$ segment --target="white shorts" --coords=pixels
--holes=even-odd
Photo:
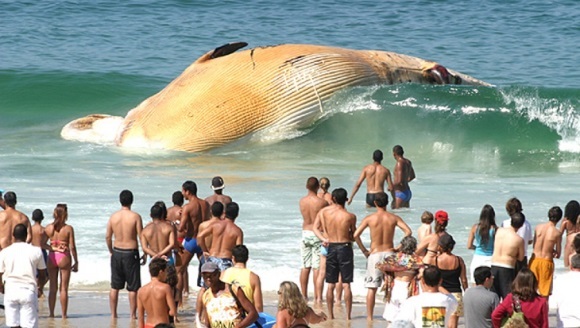
[[[474,273],[475,269],[481,266],[491,267],[491,260],[492,256],[479,255],[475,254],[474,254],[471,262],[470,269],[470,274],[469,279],[470,277],[470,282],[475,283],[474,277]]]
[[[382,283],[384,280],[384,273],[380,270],[376,268],[376,264],[388,256],[393,254],[393,252],[379,252],[375,253],[371,253],[367,259],[367,271],[366,271],[364,287],[367,288],[377,288],[381,287]]]
[[[397,315],[403,302],[408,298],[408,294],[409,282],[407,282],[395,279],[394,281],[394,285],[391,291],[391,297],[390,302],[385,304],[385,309],[383,314],[383,318],[391,323]]]
[[[12,283],[8,283],[5,287],[5,293],[4,300],[6,325],[10,327],[34,328],[38,328],[38,302],[37,291],[36,289],[32,290],[29,286],[23,287],[20,285]]]

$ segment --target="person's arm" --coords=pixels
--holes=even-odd
[[[243,230],[240,229],[240,233],[236,240],[236,246],[238,245],[242,245],[243,243],[244,233],[243,235]]]
[[[189,214],[189,210],[190,204],[186,204],[188,205],[183,206],[181,213],[180,222],[178,229],[179,232],[186,232],[187,224],[190,219]]]
[[[173,228],[170,229],[169,240],[167,241],[169,241],[168,245],[163,249],[162,250],[159,254],[162,255],[170,254],[171,256],[171,252],[175,246],[175,237],[173,233]]]
[[[474,250],[475,248],[474,242],[476,229],[477,229],[477,225],[473,225],[470,231],[467,242],[467,249]],[[494,235],[495,237],[495,234]]]
[[[327,317],[325,313],[324,312],[320,312],[320,314],[315,313],[313,309],[309,307],[308,306],[308,311],[306,315],[306,321],[310,324],[317,324],[319,323],[327,320]]]
[[[512,307],[512,295],[511,293],[506,296],[506,297],[495,309],[492,313],[491,317],[492,321],[493,327],[500,327],[502,319],[510,314],[511,312],[510,308]]]
[[[429,237],[433,235],[428,235],[420,242],[416,249],[415,254],[421,254],[428,246],[432,237]]]
[[[396,223],[399,228],[403,231],[405,237],[410,236],[412,235],[412,231],[411,229],[403,219],[398,216],[397,215],[397,219]]]
[[[395,166],[393,171],[394,181],[393,180],[394,187],[401,187],[402,183],[402,165],[399,159],[396,162]]]
[[[258,313],[255,307],[247,298],[241,288],[235,288],[235,292],[240,304],[247,313],[246,317],[235,327],[238,328],[242,328],[247,327],[253,324],[258,318]]]
[[[562,235],[561,233],[557,236],[555,246],[555,251],[553,255],[555,259],[556,258],[559,259],[561,255],[562,245]]]
[[[145,324],[145,310],[142,302],[140,297],[137,297],[137,308],[138,314],[137,312],[138,320],[138,327],[140,328],[144,328]]]
[[[351,241],[355,241],[354,234],[354,233],[356,230],[356,216],[353,214],[351,214],[350,224],[349,231],[349,237]]]
[[[324,210],[320,210],[317,214],[313,225],[313,231],[317,237],[321,240],[322,244],[326,247],[328,244],[328,240],[323,234],[323,232],[325,232],[324,222],[322,212]]]
[[[277,328],[288,328],[287,319],[286,320],[287,314],[287,310],[278,310],[277,314],[276,315],[276,322],[274,326],[272,327]]]
[[[526,232],[528,241],[528,245],[532,244],[533,240],[533,234],[536,231],[532,232],[532,227],[530,223],[526,220],[525,222],[526,228]],[[524,246],[527,247],[527,245]]]
[[[391,174],[390,170],[387,169],[386,181],[387,183],[387,191],[391,193],[391,195],[394,195],[393,182],[391,175]],[[393,199],[394,201],[394,198]]]
[[[363,181],[365,180],[366,174],[364,168],[359,178],[355,184],[352,191],[350,195],[351,195],[347,203],[347,205],[350,205],[355,196],[359,189]]]
[[[367,259],[370,253],[370,252],[364,245],[360,237],[362,233],[366,228],[368,225],[368,221],[365,217],[361,223],[354,233],[354,238],[356,243],[363,254]]]
[[[29,219],[25,214],[24,216],[25,220],[25,224],[27,228],[27,232],[28,234],[26,240],[26,242],[30,244],[32,240],[32,227],[30,223]]]
[[[564,233],[564,232],[568,231],[568,226],[569,222],[567,218],[565,218],[561,224],[560,229],[560,231],[563,235]]]
[[[467,278],[466,268],[463,258],[458,256],[461,268],[460,278],[462,286],[464,291],[468,289],[469,286]]]
[[[408,182],[410,182],[416,178],[415,172],[413,167],[411,161],[407,161],[409,162],[409,173]]]
[[[199,247],[200,247],[203,253],[204,257],[210,256],[209,255],[209,249],[206,244],[205,240],[208,236],[212,234],[213,229],[212,224],[204,229],[203,231],[199,232],[196,239],[197,239],[197,243]]]
[[[146,236],[143,234],[142,233],[140,237],[142,249],[144,253],[145,256],[149,255],[150,256],[153,258],[154,257],[158,254],[154,252],[154,251],[150,249],[148,244]]]
[[[252,286],[253,294],[254,304],[258,312],[263,312],[263,296],[261,287],[261,283],[260,279],[258,275],[254,273],[250,273],[250,285]]]
[[[518,255],[517,260],[521,262],[522,261],[524,260],[525,256],[525,246],[522,238],[522,243],[520,243],[518,251]]]
[[[77,254],[75,238],[74,234],[74,230],[72,226],[70,226],[70,233],[69,246],[69,250],[71,254],[74,261],[74,265],[72,265],[72,269],[71,267],[72,272],[77,272],[78,270],[79,263]]]
[[[169,285],[166,285],[164,289],[166,298],[166,302],[168,306],[169,310],[169,315],[175,317],[177,313],[177,310],[175,302],[171,288]]]
[[[113,245],[112,238],[113,232],[110,218],[109,220],[106,228],[106,244],[110,254],[111,256],[113,252]]]

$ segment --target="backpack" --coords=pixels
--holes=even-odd
[[[502,320],[501,327],[504,328],[528,328],[529,326],[525,321],[525,317],[521,309],[521,304],[518,296],[512,294],[513,298],[512,306],[513,310],[511,316],[507,317]]]

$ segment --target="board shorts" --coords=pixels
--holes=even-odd
[[[396,190],[395,193],[395,197],[400,199],[404,202],[408,202],[410,201],[412,197],[412,193],[410,189],[408,189],[404,191]]]
[[[202,255],[202,250],[198,244],[197,245],[197,240],[194,238],[188,238],[190,237],[184,239],[183,245],[186,251],[187,251],[192,254]]]
[[[370,207],[375,207],[374,201],[377,193],[367,193],[366,196],[366,204]],[[387,195],[387,199],[388,201],[388,197]]]
[[[376,268],[376,264],[384,259],[388,256],[393,254],[393,252],[379,252],[375,253],[371,253],[367,259],[367,268],[365,277],[364,288],[377,288],[381,287],[384,280],[384,272]]]
[[[495,292],[501,299],[505,299],[505,298],[511,291],[511,285],[516,275],[515,268],[502,264],[497,264],[491,263],[491,272],[494,277],[493,285],[492,286],[491,291]]]
[[[491,267],[491,260],[492,256],[479,255],[475,254],[474,253],[470,266],[470,281],[475,284],[474,276],[474,272],[476,268],[483,266],[487,267]]]
[[[111,259],[111,288],[118,290],[125,288],[125,283],[128,291],[136,291],[141,287],[140,270],[140,261],[138,249],[122,249],[114,247]]]
[[[38,299],[37,290],[28,286],[12,282],[8,282],[5,286],[4,302],[5,324],[9,327],[38,327]]]
[[[404,301],[408,299],[409,290],[409,286],[410,282],[407,282],[400,280],[395,279],[393,285],[391,292],[391,297],[389,302],[385,304],[385,309],[383,313],[383,318],[389,322],[393,322],[399,312],[402,305]]]
[[[206,261],[207,262],[211,262],[216,264],[220,270],[220,272],[224,272],[227,268],[233,267],[233,262],[231,258],[219,258],[217,257],[209,256]]]
[[[554,268],[554,264],[553,260],[541,258],[535,258],[533,255],[529,264],[529,269],[533,272],[537,279],[538,283],[538,291],[541,296],[547,297],[551,295],[552,289]]]
[[[451,293],[455,298],[458,304],[456,310],[453,314],[454,314],[458,317],[462,317],[464,316],[464,312],[463,293],[461,292],[454,292],[452,293]]]
[[[339,274],[342,278],[342,283],[352,283],[354,271],[354,254],[351,242],[344,242],[340,243],[329,243],[328,250],[325,279],[326,283],[337,283],[339,279]]]
[[[311,268],[318,269],[320,265],[320,252],[321,242],[319,238],[315,235],[313,231],[309,230],[303,230],[302,233],[301,251],[302,263],[302,268]]]

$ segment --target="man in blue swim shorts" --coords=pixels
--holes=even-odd
[[[408,183],[415,179],[415,173],[411,161],[405,158],[402,146],[398,145],[393,147],[393,155],[396,161],[396,164],[394,170],[393,184],[394,196],[395,198],[391,205],[393,209],[409,207],[412,194]]]

